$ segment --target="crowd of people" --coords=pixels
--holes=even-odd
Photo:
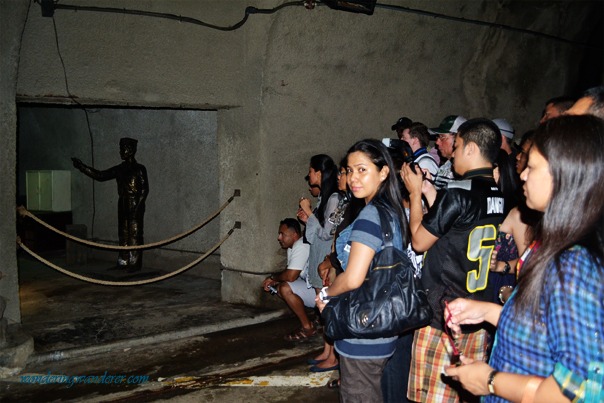
[[[515,130],[507,119],[466,118],[449,114],[433,129],[403,116],[392,127],[399,140],[364,139],[351,146],[339,165],[324,153],[311,157],[307,179],[315,203],[303,196],[294,217],[282,220],[279,227],[279,243],[288,253],[286,269],[265,279],[262,287],[282,298],[300,320],[300,327],[285,336],[286,340],[299,341],[317,336],[321,318],[309,319],[309,308],[322,312],[331,299],[359,288],[366,279],[374,257],[385,245],[379,217],[389,217],[393,244],[410,257],[416,277],[420,278],[434,315],[430,325],[392,337],[332,340],[324,336],[324,351],[308,361],[312,372],[340,370],[340,377],[327,385],[339,389],[341,402],[473,402],[482,399],[487,402],[604,402],[604,173],[604,85],[587,90],[580,98],[558,97],[547,100],[538,127],[521,135],[517,145]]]

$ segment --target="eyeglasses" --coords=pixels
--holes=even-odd
[[[457,338],[453,333],[448,324],[452,319],[452,314],[449,308],[448,303],[445,299],[444,304],[448,315],[445,321],[445,325],[444,326],[446,334],[451,344],[452,348],[452,357],[451,361],[457,366],[461,365],[460,357],[462,354],[461,350],[460,350]]]

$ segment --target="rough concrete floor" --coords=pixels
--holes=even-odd
[[[23,329],[34,337],[35,353],[22,373],[0,381],[0,401],[36,402],[61,401],[132,401],[285,402],[338,401],[338,393],[323,386],[338,372],[327,372],[314,377],[309,372],[305,361],[321,350],[322,338],[318,336],[307,342],[295,343],[283,341],[283,335],[297,326],[297,320],[283,310],[260,309],[220,302],[220,283],[214,274],[208,277],[184,275],[155,284],[135,287],[109,287],[91,284],[67,277],[39,264],[27,257],[20,257],[20,271]],[[138,279],[158,273],[121,274],[108,270],[107,263],[89,262],[88,266],[77,270],[120,280],[128,276]],[[98,380],[106,383],[47,383],[51,381],[69,381],[69,377],[88,375],[87,382]],[[138,384],[127,384],[130,376],[149,378]],[[125,375],[124,382],[114,376]]]
[[[31,364],[18,376],[0,382],[0,400],[4,402],[25,402],[76,401],[106,402],[123,401],[144,402],[159,401],[240,402],[338,402],[338,393],[323,386],[332,378],[337,376],[337,372],[329,372],[312,379],[305,361],[321,349],[321,338],[317,337],[305,343],[290,343],[282,340],[283,331],[295,325],[295,319],[289,318],[241,328],[159,344],[124,349],[59,361]],[[23,383],[26,376],[62,375],[71,376],[85,375],[101,376],[149,376],[149,381],[139,385],[117,384],[75,384],[71,387],[67,384],[33,384]],[[270,377],[258,379],[256,386],[248,385],[259,377]]]

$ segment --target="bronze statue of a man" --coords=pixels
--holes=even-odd
[[[94,180],[103,181],[116,179],[118,190],[118,211],[119,245],[128,246],[144,244],[143,235],[143,221],[145,209],[145,203],[149,190],[146,168],[135,160],[135,156],[137,149],[137,140],[130,138],[120,138],[120,155],[123,162],[106,170],[100,171],[86,165],[76,158],[72,158],[73,166]],[[133,250],[131,251],[120,251],[118,259],[118,266],[126,269],[130,272],[142,269],[142,250]]]

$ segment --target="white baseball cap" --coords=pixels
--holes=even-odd
[[[493,119],[492,122],[495,123],[501,132],[501,134],[510,139],[514,139],[515,130],[507,120],[502,118],[496,118],[498,119]]]

